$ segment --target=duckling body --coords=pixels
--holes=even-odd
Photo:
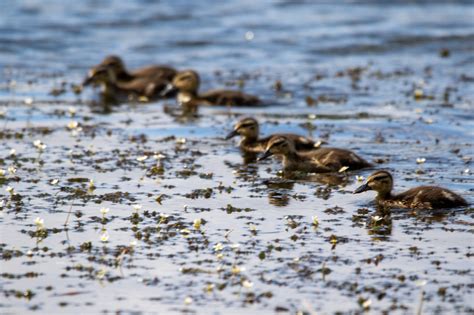
[[[339,171],[343,167],[349,167],[349,170],[356,170],[372,166],[371,164],[350,150],[337,148],[323,147],[325,148],[318,148],[312,151],[308,152],[301,152],[299,158],[304,164],[311,164],[315,161],[319,164],[321,164],[327,167],[333,171]],[[287,163],[290,167],[298,169],[298,167],[294,162],[288,159]],[[306,167],[310,168],[309,166]]]
[[[176,70],[167,66],[157,66],[157,65],[141,68],[131,72],[127,71],[122,60],[116,56],[108,56],[98,65],[93,67],[89,72],[88,76],[83,83],[84,86],[91,84],[97,85],[101,85],[104,93],[110,97],[115,95],[117,99],[123,98],[123,95],[127,96],[144,96],[149,99],[154,99],[160,97],[162,92],[171,81],[176,74]]]
[[[258,105],[261,103],[259,98],[256,96],[240,92],[241,91],[223,90],[213,90],[205,92],[199,95],[199,99],[207,105],[215,105],[238,106],[251,106]]]
[[[282,136],[291,140],[295,145],[295,149],[298,151],[304,151],[311,150],[318,146],[312,139],[302,136],[294,134],[274,134],[263,138],[259,138],[259,123],[253,118],[245,118],[236,123],[233,131],[226,136],[226,140],[230,139],[238,135],[242,136],[239,145],[241,150],[247,153],[261,153],[265,151],[271,139],[275,137]]]
[[[120,72],[117,76],[117,81],[129,82],[136,79],[141,78],[160,78],[166,80],[167,82],[171,82],[177,72],[174,68],[168,66],[160,65],[152,65],[154,66],[149,66],[137,69],[129,73],[127,72]]]
[[[378,193],[376,199],[377,203],[385,206],[403,208],[420,209],[434,209],[459,207],[468,205],[467,201],[462,197],[447,189],[435,186],[424,186],[416,187],[402,193],[396,194],[392,194],[393,182],[393,177],[388,171],[379,171],[374,173],[367,179],[366,183],[355,190],[354,193],[360,193],[369,190],[374,190]]]
[[[285,171],[298,171],[316,173],[333,172],[337,172],[344,166],[349,168],[349,170],[355,170],[371,166],[371,164],[350,150],[335,148],[318,148],[305,152],[298,152],[292,140],[283,136],[278,136],[270,140],[264,153],[258,160],[266,159],[270,156],[275,155],[283,157],[282,163]]]
[[[153,100],[158,98],[161,92],[166,86],[168,83],[162,80],[150,80],[147,78],[140,78],[127,82],[122,82],[104,81],[102,84],[102,96],[111,99],[113,99],[117,102],[136,100],[143,100],[148,101]]]
[[[223,90],[214,90],[199,94],[198,93],[200,82],[199,75],[194,71],[189,70],[180,72],[175,76],[169,89],[174,88],[178,90],[177,101],[180,105],[189,107],[203,105],[216,105],[239,106],[251,106],[260,105],[261,103],[260,99],[256,96],[240,92],[241,91]]]

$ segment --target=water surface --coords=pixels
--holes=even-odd
[[[471,2],[396,2],[389,5],[374,1],[355,2],[269,1],[97,1],[4,1],[0,16],[0,41],[1,169],[17,168],[2,180],[0,223],[1,314],[83,313],[226,314],[365,313],[413,314],[421,306],[425,314],[460,314],[473,312],[473,214],[471,208],[437,212],[394,211],[374,226],[373,216],[380,216],[372,202],[373,194],[352,195],[359,183],[355,176],[368,176],[373,170],[347,173],[341,180],[320,176],[296,179],[281,178],[279,161],[245,164],[235,143],[222,140],[235,121],[248,114],[260,120],[262,133],[293,132],[327,140],[331,145],[350,149],[394,173],[397,191],[424,184],[442,185],[461,194],[472,204],[474,200],[474,184],[472,167],[474,127],[474,11]],[[225,86],[260,95],[272,105],[262,109],[202,108],[199,119],[181,122],[163,111],[164,103],[174,106],[172,100],[147,104],[124,104],[103,115],[90,106],[98,91],[87,90],[78,96],[70,91],[70,84],[80,82],[90,66],[111,53],[121,55],[130,69],[154,62],[198,70],[202,77],[203,90]],[[38,233],[33,220],[42,217],[48,236]],[[39,139],[48,146],[40,155],[33,142]],[[66,128],[73,120],[79,123],[80,131]],[[65,92],[55,97],[49,91],[64,87]],[[310,107],[304,99],[309,96],[318,102]],[[17,195],[13,198],[4,189],[10,185]],[[273,89],[277,80],[282,82],[282,92]],[[111,208],[103,221],[101,207]],[[312,226],[313,216],[319,217],[319,227]],[[423,91],[423,98],[415,98],[415,89]],[[202,218],[200,229],[193,222]],[[107,230],[108,241],[101,240]]]

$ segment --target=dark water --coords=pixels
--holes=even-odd
[[[397,2],[229,1],[1,1],[0,26],[0,113],[1,135],[0,168],[7,172],[1,184],[0,239],[0,314],[32,313],[273,314],[297,314],[368,313],[415,314],[421,305],[423,314],[461,314],[473,313],[473,213],[471,208],[438,213],[395,211],[374,228],[371,217],[378,214],[371,202],[374,194],[352,195],[358,176],[368,176],[372,170],[348,174],[342,181],[314,176],[296,181],[278,177],[279,162],[245,165],[234,143],[221,140],[241,115],[253,115],[262,123],[262,133],[289,131],[326,139],[331,145],[350,148],[368,159],[385,161],[378,166],[393,171],[397,191],[424,184],[435,184],[452,189],[474,204],[473,156],[474,122],[474,10],[471,2]],[[110,53],[121,55],[130,68],[152,63],[169,64],[179,69],[194,68],[203,76],[203,90],[226,86],[237,89],[242,82],[244,91],[256,94],[275,105],[261,109],[202,108],[199,120],[180,122],[163,111],[163,102],[119,105],[109,115],[94,113],[88,105],[97,92],[87,90],[78,97],[69,91],[69,84],[81,82],[88,68]],[[38,235],[34,219],[43,218],[48,237]],[[32,143],[39,139],[48,146],[41,155]],[[83,130],[68,130],[67,124],[76,121]],[[111,208],[106,220],[101,220],[101,207]],[[57,97],[49,93],[64,86],[67,91]],[[307,106],[306,96],[319,100],[315,106]],[[7,186],[12,186],[21,199],[4,191]],[[204,219],[199,231],[193,224],[194,219]],[[319,216],[319,227],[312,227],[312,216]],[[282,81],[283,91],[273,89],[277,80]],[[421,100],[414,97],[415,89],[423,92]],[[131,206],[143,205],[137,216]],[[89,189],[88,180],[94,179],[95,190]],[[109,240],[100,241],[106,229]],[[14,175],[6,169],[15,166]]]

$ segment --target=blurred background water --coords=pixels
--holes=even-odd
[[[152,63],[170,64],[180,68],[194,67],[204,73],[222,69],[248,71],[263,69],[289,72],[321,67],[336,67],[341,64],[351,64],[384,58],[388,65],[416,65],[429,62],[437,57],[437,51],[442,48],[450,48],[456,52],[456,64],[467,67],[473,64],[474,16],[472,1],[249,1],[149,1],[145,0],[115,1],[3,0],[0,24],[0,66],[36,73],[55,72],[82,75],[85,69],[101,60],[107,53],[122,55],[131,67]]]

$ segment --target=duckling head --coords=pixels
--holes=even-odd
[[[235,124],[233,131],[228,134],[225,139],[228,140],[238,135],[242,136],[243,137],[252,139],[256,139],[258,138],[259,130],[259,126],[257,120],[253,118],[244,118]]]
[[[366,183],[356,189],[353,194],[355,194],[370,190],[377,191],[379,196],[385,196],[389,195],[393,187],[393,177],[389,172],[385,171],[377,171],[368,177]]]
[[[121,58],[117,56],[112,55],[107,57],[98,65],[93,67],[89,72],[86,78],[83,82],[83,86],[86,86],[92,83],[98,85],[104,83],[110,82],[115,83],[118,75],[125,72],[125,67]]]
[[[183,92],[187,92],[193,94],[197,93],[198,88],[199,90],[200,80],[199,75],[194,71],[190,70],[186,70],[186,71],[179,72],[174,78],[172,82],[172,85],[180,91]]]
[[[123,62],[121,58],[117,56],[113,55],[110,55],[105,58],[100,65],[101,66],[109,69],[116,75],[120,73],[125,72],[125,67]]]
[[[95,86],[102,85],[106,85],[110,83],[115,83],[116,81],[116,76],[114,72],[110,69],[106,67],[101,66],[97,66],[90,70],[88,74],[88,76],[84,81],[82,86],[86,86],[90,84],[94,84]]]
[[[283,136],[276,136],[271,139],[267,145],[266,151],[256,160],[261,161],[273,155],[280,155],[287,156],[296,151],[294,143],[289,139]]]

